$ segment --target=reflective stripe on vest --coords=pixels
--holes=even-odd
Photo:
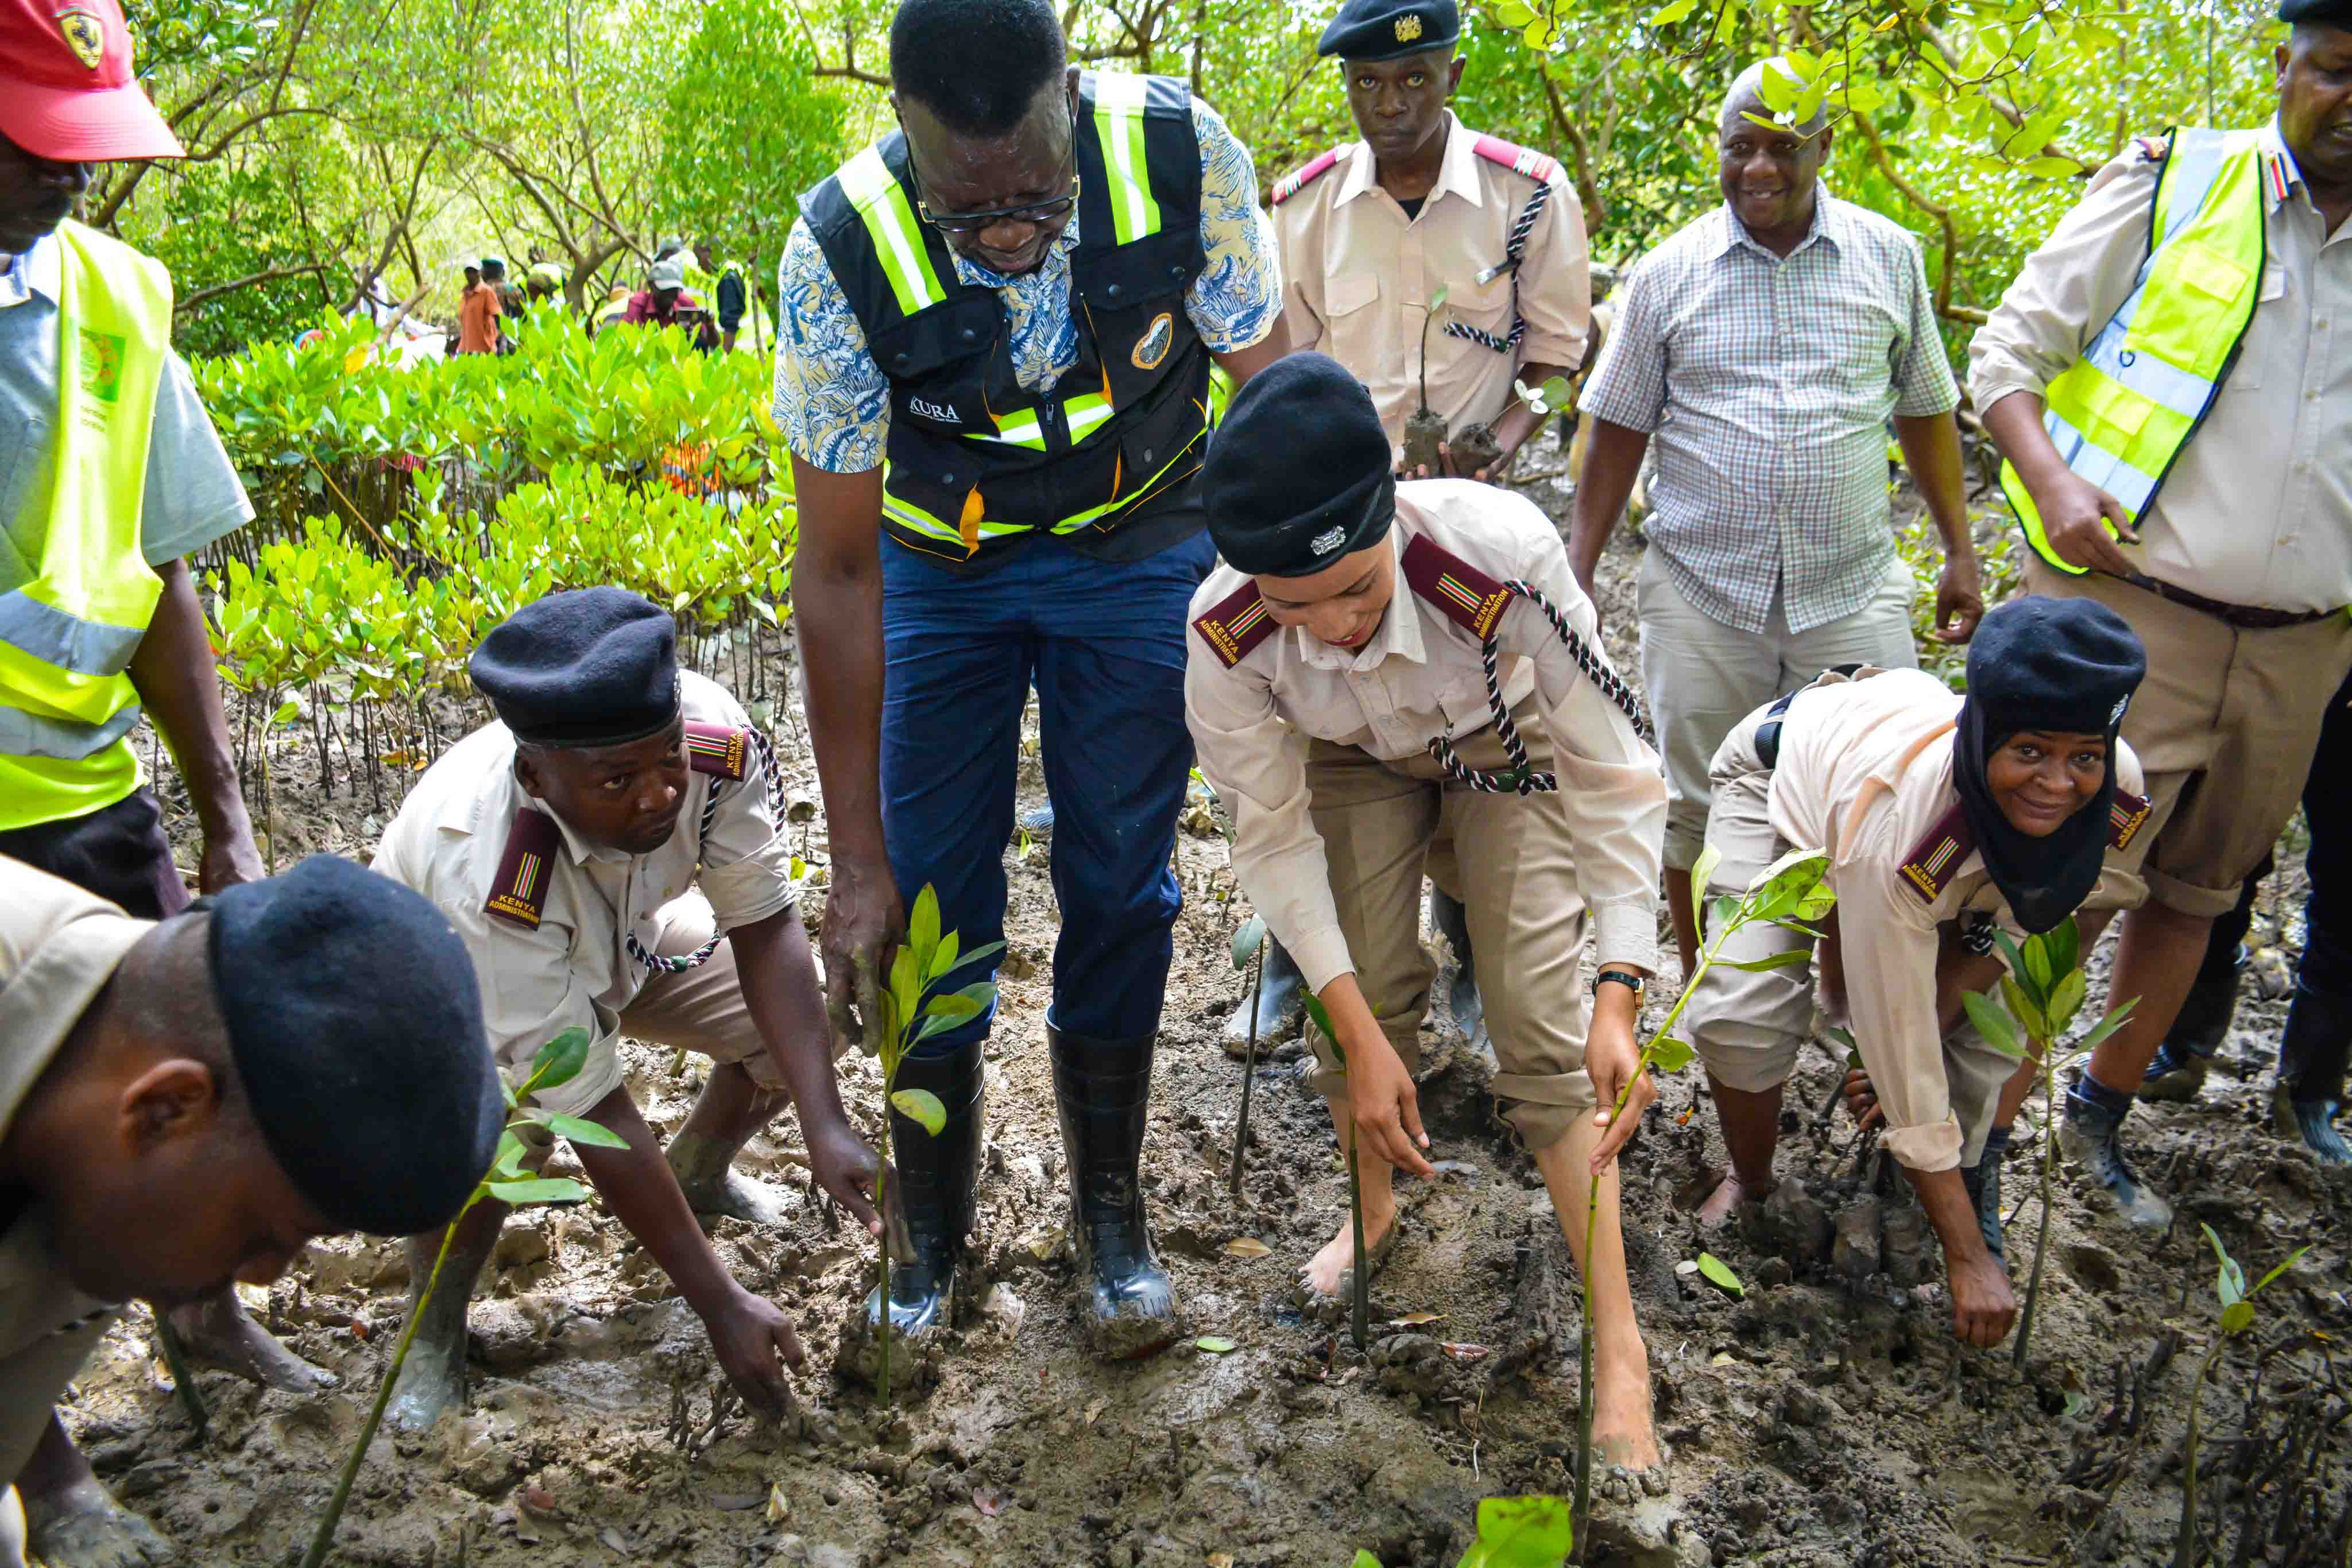
[[[51,486],[26,503],[47,516],[26,517],[16,537],[43,540],[32,577],[0,598],[0,703],[11,711],[0,724],[0,752],[73,760],[93,756],[117,742],[137,719],[137,695],[124,672],[144,635],[161,594],[161,580],[143,559],[140,530],[152,424],[172,316],[170,280],[162,267],[119,243],[68,221],[56,234],[61,262],[58,322],[58,414],[52,432]]]
[[[1194,443],[1149,477],[1139,487],[1115,496],[1102,504],[1056,522],[1051,530],[1055,534],[1074,533],[1113,511],[1139,502],[1189,457],[1197,461]],[[886,492],[883,508],[887,517],[917,531],[955,548],[961,556],[971,553],[962,531],[958,527]],[[982,519],[972,529],[976,540],[1005,538],[1034,531],[1024,525],[992,524]]]
[[[931,263],[913,206],[883,160],[878,146],[869,145],[841,169],[837,177],[843,192],[862,219],[903,314],[909,315],[944,301],[946,296]]]
[[[2137,522],[2150,507],[2166,475],[2217,396],[2256,308],[2265,257],[2264,155],[2258,132],[2184,129],[2174,131],[2150,211],[2150,250],[2129,295],[2074,364],[2050,383],[2045,395],[2044,428],[2070,471],[2116,497]],[[2001,485],[2037,553],[2053,568],[2075,576],[2084,570],[2065,561],[2051,548],[2036,508],[2012,465],[2003,463]]]
[[[1114,411],[1108,397],[1100,393],[1083,393],[1066,400],[1062,408],[1074,446],[1111,417]],[[974,439],[1017,445],[1041,452],[1047,449],[1039,412],[1033,409],[1014,415],[1008,421],[1000,423],[993,435],[971,433]]]
[[[1160,209],[1150,188],[1144,137],[1144,112],[1150,84],[1148,78],[1137,75],[1103,73],[1096,77],[1096,119],[1107,172],[1111,182],[1110,203],[1118,242],[1123,245],[1161,230]]]

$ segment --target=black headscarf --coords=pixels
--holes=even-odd
[[[1967,666],[1968,694],[1958,716],[1954,746],[1954,780],[1962,810],[1990,875],[2023,930],[2035,935],[2054,928],[2077,909],[2097,883],[2109,838],[2120,720],[2147,668],[2142,643],[2119,614],[2091,599],[2028,596],[2006,601],[1984,618],[1971,643]],[[2048,837],[2032,837],[2012,826],[1994,799],[1986,775],[1990,758],[2013,734],[2029,731],[2105,735],[2107,747],[2105,776],[2098,793]]]

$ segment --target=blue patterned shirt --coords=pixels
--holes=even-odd
[[[775,416],[793,454],[818,468],[834,474],[865,472],[883,464],[889,420],[888,379],[871,357],[864,331],[825,256],[803,219],[791,231],[779,268],[781,316],[773,392]],[[1258,203],[1258,184],[1250,153],[1214,110],[1196,99],[1192,106],[1202,165],[1200,228],[1208,263],[1187,291],[1187,314],[1211,352],[1230,353],[1256,344],[1273,329],[1282,310],[1283,287],[1272,225]],[[1076,214],[1039,267],[1028,275],[1008,279],[957,253],[952,263],[962,284],[999,290],[1009,324],[1011,351],[1019,385],[1040,393],[1049,392],[1079,358],[1078,329],[1071,308],[1071,257],[1080,236]]]

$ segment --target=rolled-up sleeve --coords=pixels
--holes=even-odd
[[[888,428],[888,380],[872,358],[863,329],[824,254],[803,220],[794,222],[779,265],[780,320],[772,392],[774,416],[793,455],[829,473],[863,473],[882,465]]]
[[[1589,335],[1591,308],[1590,256],[1580,204],[1556,168],[1550,179],[1548,202],[1528,236],[1517,273],[1517,308],[1526,326],[1517,362],[1559,365],[1572,370],[1581,365]]]
[[[1888,831],[1882,825],[1867,846],[1831,872],[1853,1034],[1886,1120],[1884,1145],[1903,1166],[1926,1172],[1953,1168],[1958,1164],[1963,1135],[1951,1107],[1938,1020],[1936,978],[1939,936],[1926,906],[1898,884],[1895,867],[1903,852],[1885,842]]]
[[[1595,955],[1600,962],[1656,971],[1656,904],[1668,795],[1658,755],[1641,739],[1626,712],[1594,683],[1537,607],[1521,600],[1505,614],[1502,645],[1532,659],[1536,673],[1536,694],[1552,739],[1559,789],[1539,798],[1540,808],[1565,812],[1572,837],[1579,887],[1593,917]],[[1536,543],[1519,575],[1550,599],[1598,659],[1604,657],[1593,607],[1577,583],[1557,537],[1547,535]]]
[[[1282,271],[1273,225],[1259,203],[1257,180],[1249,152],[1213,108],[1195,99],[1192,115],[1201,158],[1201,235],[1207,262],[1187,293],[1187,314],[1212,353],[1230,353],[1256,345],[1272,332],[1285,308]]]
[[[1654,433],[1664,413],[1667,398],[1667,349],[1662,338],[1661,267],[1666,258],[1654,256],[1636,267],[1627,281],[1616,318],[1578,404],[1581,413],[1645,434]]]
[[[1268,681],[1245,667],[1228,669],[1192,629],[1186,679],[1187,720],[1194,739],[1200,768],[1232,816],[1234,825],[1234,868],[1243,891],[1297,963],[1310,991],[1354,969],[1331,894],[1326,846],[1312,823],[1306,774],[1307,739],[1279,717]]]
[[[2128,296],[2146,252],[2148,220],[2159,167],[2135,146],[2098,172],[2084,196],[2026,262],[1970,345],[1970,392],[1979,415],[2005,397],[2022,391],[2038,395],[2073,362]]]

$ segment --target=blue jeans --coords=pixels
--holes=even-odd
[[[1001,940],[1006,895],[1003,853],[1013,832],[1021,718],[1033,679],[1040,700],[1044,772],[1055,815],[1049,867],[1060,915],[1049,1022],[1070,1034],[1103,1040],[1145,1037],[1157,1031],[1181,898],[1170,864],[1175,825],[1194,757],[1184,715],[1185,630],[1190,597],[1215,562],[1206,532],[1146,559],[1118,565],[1093,560],[1051,537],[1030,541],[999,570],[979,578],[947,573],[886,537],[882,543],[886,675],[880,752],[881,811],[893,873],[909,907],[927,883],[938,891],[943,930],[957,932],[966,951]],[[985,1017],[926,1042],[926,1056],[985,1035],[992,1019]],[[984,977],[967,969],[958,985]]]

